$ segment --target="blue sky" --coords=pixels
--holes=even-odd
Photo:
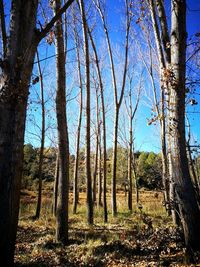
[[[150,109],[151,105],[145,103],[149,102],[144,96],[140,104],[136,120],[134,127],[135,131],[135,143],[136,149],[142,150],[159,152],[160,148],[159,131],[158,125],[147,126],[147,118],[149,118],[151,111]],[[112,41],[112,45],[115,49],[118,45],[121,52],[124,35],[120,30],[122,27],[121,13],[123,12],[124,1],[117,0],[106,1],[108,8],[108,18],[107,18]],[[200,1],[188,0],[187,3],[188,6],[187,11],[187,29],[189,38],[199,31],[200,33]],[[109,109],[107,113],[108,137],[108,146],[112,146],[113,115],[112,100],[113,102],[112,88],[109,84],[110,77],[108,65],[105,74],[107,82],[106,85],[106,103]],[[45,87],[47,91],[46,96],[48,100],[50,92],[55,90],[55,58],[53,58],[41,63],[44,72],[45,80]],[[68,104],[68,108],[69,132],[70,130],[72,152],[75,142],[76,121],[78,117],[78,103],[76,99]],[[75,63],[69,63],[66,65],[67,75],[67,90],[71,92],[70,97],[76,96],[78,92],[77,83],[73,78],[78,79],[74,73]],[[191,127],[194,138],[194,140],[200,141],[200,134],[199,113],[189,113],[188,115],[191,123]],[[44,39],[39,48],[40,56],[41,59],[55,54],[54,45],[48,46],[47,45]],[[28,131],[33,132],[35,131],[39,133],[38,127],[33,127],[29,121],[27,127],[26,142],[31,142],[36,146],[39,144],[38,139],[33,135],[28,134]],[[46,105],[50,111],[47,120],[49,124],[53,122],[55,128],[55,116],[53,113],[53,106],[50,100]],[[100,25],[96,35],[95,33],[98,45],[103,47],[103,37],[102,26]],[[41,122],[40,115],[40,108],[35,110],[33,107],[32,111],[34,113],[38,126]],[[200,110],[198,104],[197,106],[188,108],[190,112],[199,112]],[[38,85],[31,89],[31,96],[35,98],[35,91],[39,90]],[[71,51],[68,56],[68,61],[71,62],[74,58],[74,51]],[[68,47],[73,49],[74,45],[73,42],[69,41]],[[148,78],[146,74],[144,78],[146,87],[148,85]],[[121,112],[121,119],[125,114],[125,109],[123,106]],[[92,120],[94,120],[94,104],[92,104]],[[200,102],[200,98],[199,95],[195,95],[196,100]],[[167,1],[167,9],[169,12],[170,8],[169,1]],[[82,131],[83,138],[82,138],[84,146],[84,128]],[[37,76],[37,69],[35,65],[34,72]],[[50,144],[49,138],[47,138],[46,145]],[[198,87],[196,93],[200,93]],[[52,130],[51,139],[54,134]],[[94,93],[92,93],[92,98],[94,97]]]

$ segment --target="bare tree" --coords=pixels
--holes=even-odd
[[[98,78],[100,90],[101,103],[102,115],[102,121],[103,141],[103,197],[104,217],[104,221],[106,224],[108,220],[107,203],[107,156],[106,133],[106,122],[105,109],[104,90],[102,78],[101,71],[99,63],[100,63],[96,47],[93,37],[89,28],[88,27],[88,31],[91,43],[93,49],[95,62],[96,66],[96,70]]]
[[[90,152],[90,65],[89,48],[88,39],[87,28],[87,24],[85,12],[85,7],[84,2],[83,0],[79,0],[79,4],[81,12],[82,21],[83,37],[84,43],[85,63],[85,75],[86,83],[85,81],[86,87],[86,174],[87,194],[87,220],[88,224],[93,224],[93,205],[92,192],[91,177],[91,173]]]
[[[163,82],[160,83],[160,87],[162,86],[160,89],[160,100],[157,93],[156,78],[154,72],[155,71],[153,67],[154,66],[153,59],[155,55],[153,52],[153,48],[151,42],[149,34],[150,30],[148,28],[144,30],[144,25],[143,27],[143,31],[145,31],[145,35],[148,48],[148,59],[149,65],[142,52],[141,54],[142,60],[144,64],[149,75],[152,87],[153,95],[153,102],[154,108],[152,109],[156,112],[156,116],[152,117],[149,121],[148,123],[149,125],[157,120],[159,121],[160,127],[161,152],[162,158],[162,180],[164,197],[164,201],[165,207],[168,213],[170,214],[170,207],[169,202],[170,204],[169,193],[169,173],[168,169],[167,148],[167,144],[166,137],[167,139],[166,122],[166,102],[164,90],[163,85]],[[161,79],[162,72],[160,69],[160,77]]]
[[[1,69],[0,110],[0,179],[1,188],[0,197],[0,234],[1,238],[0,245],[1,252],[0,261],[3,266],[12,266],[14,257],[14,247],[15,243],[18,219],[21,177],[22,173],[23,151],[26,111],[30,80],[36,51],[39,42],[45,37],[56,21],[66,10],[71,4],[73,0],[68,1],[41,31],[36,28],[36,19],[38,4],[38,0],[28,1],[17,0],[11,2],[11,8],[9,24],[9,39],[4,27],[1,27],[4,38],[4,55],[0,62]],[[3,5],[1,5],[1,19],[5,26],[5,19],[3,9]]]
[[[41,137],[41,141],[39,157],[38,176],[39,181],[38,190],[38,196],[36,210],[35,219],[38,219],[40,216],[41,207],[42,197],[42,176],[43,166],[44,154],[45,136],[45,109],[44,92],[43,77],[39,60],[39,55],[38,51],[36,52],[38,64],[38,68],[40,83],[41,101],[42,114],[42,118]]]
[[[112,51],[110,38],[108,30],[106,23],[105,16],[103,12],[103,8],[102,5],[99,0],[96,1],[93,1],[100,15],[102,21],[105,34],[106,38],[108,51],[110,60],[112,79],[114,96],[115,108],[114,130],[113,141],[113,148],[112,171],[112,177],[111,194],[112,216],[116,216],[117,212],[116,189],[116,184],[117,162],[117,149],[118,131],[119,117],[119,113],[123,98],[126,82],[127,67],[128,61],[129,39],[130,28],[131,22],[132,17],[129,11],[129,6],[130,8],[129,1],[125,0],[126,14],[126,22],[125,53],[124,64],[123,75],[122,84],[119,99],[118,96],[118,88],[117,84],[115,67],[114,62],[113,53]]]
[[[83,101],[83,85],[81,69],[80,49],[80,42],[76,26],[76,23],[74,14],[73,13],[74,23],[74,28],[73,26],[75,44],[76,46],[76,50],[77,64],[79,81],[80,93],[80,99],[79,114],[77,131],[76,148],[76,153],[74,169],[73,191],[73,213],[75,214],[77,209],[78,199],[78,173],[79,159],[80,141],[81,127],[82,121]]]
[[[128,103],[126,102],[125,101],[126,105],[127,112],[129,119],[129,139],[128,146],[129,144],[128,153],[128,179],[129,183],[128,194],[128,207],[131,212],[132,210],[132,189],[133,185],[132,178],[132,172],[134,171],[135,176],[136,194],[136,203],[138,204],[139,201],[138,192],[137,177],[135,172],[134,159],[133,140],[133,121],[135,117],[138,107],[140,99],[142,83],[142,75],[141,75],[137,90],[137,94],[136,98],[135,107],[133,107],[133,84],[132,86],[133,80],[133,73],[128,73],[129,87],[128,94],[129,98]]]
[[[58,192],[58,188],[59,172],[59,158],[58,153],[57,151],[56,158],[56,165],[54,179],[54,190],[53,205],[53,215],[56,216],[57,206]]]
[[[200,235],[200,229],[197,222],[200,220],[200,212],[195,195],[195,191],[191,179],[189,171],[186,149],[185,130],[185,83],[186,61],[186,1],[171,0],[171,30],[170,47],[166,40],[167,24],[163,1],[159,0],[157,2],[158,14],[161,28],[162,38],[158,42],[157,46],[160,54],[160,63],[163,68],[163,74],[162,79],[166,82],[169,95],[168,111],[168,127],[169,135],[168,146],[170,146],[169,168],[170,178],[174,184],[175,198],[184,233],[185,241],[188,251],[199,249],[200,245],[197,237]],[[156,13],[154,3],[154,1],[149,1],[156,40],[160,37],[158,23],[155,23]]]
[[[58,129],[58,162],[59,166],[58,189],[57,201],[56,216],[56,240],[64,244],[68,243],[68,202],[69,180],[69,145],[67,124],[66,109],[66,83],[65,60],[65,55],[64,40],[62,24],[62,17],[55,23],[55,34],[56,50],[57,58],[56,56],[57,78],[56,101],[57,131]],[[61,0],[55,0],[54,5],[54,9],[55,15],[61,7]]]
[[[169,199],[169,207],[172,214],[173,221],[175,224],[179,224],[178,211],[178,207],[175,201],[175,185],[173,173],[169,171],[172,154],[171,156],[171,147],[169,127],[170,110],[169,103],[170,103],[169,98],[169,86],[168,79],[169,74],[168,70],[170,69],[171,60],[170,47],[170,40],[168,28],[165,11],[163,4],[160,0],[157,1],[158,15],[158,20],[156,14],[156,10],[154,1],[150,0],[149,1],[150,8],[151,16],[154,32],[157,48],[159,61],[160,65],[160,84],[162,100],[164,100],[164,94],[168,98],[166,99],[167,103],[167,138],[164,137],[165,127],[164,115],[160,122],[161,124],[161,140],[163,148],[162,147],[163,152],[166,152],[163,145],[166,144],[166,138],[167,140],[167,144],[168,164],[165,165],[166,161],[165,153],[162,155],[163,165],[163,174],[164,176],[164,172],[168,172],[169,176],[169,193],[165,197],[165,201]],[[165,101],[161,102],[163,116],[164,114],[164,102]],[[159,26],[159,21],[161,26],[162,38],[160,37]],[[163,185],[167,187],[166,181],[166,177],[163,176],[164,180],[163,179],[164,184]]]

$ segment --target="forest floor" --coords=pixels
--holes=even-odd
[[[192,265],[184,264],[184,254],[185,249],[182,235],[180,230],[174,227],[171,222],[171,218],[167,215],[162,204],[162,194],[158,192],[141,191],[140,198],[143,207],[140,212],[134,206],[134,210],[131,214],[127,209],[127,201],[123,193],[119,192],[117,197],[118,201],[118,216],[114,219],[109,213],[109,223],[103,224],[103,212],[102,208],[95,208],[95,222],[93,226],[89,227],[86,222],[86,216],[85,193],[80,193],[80,204],[76,215],[71,214],[71,206],[70,204],[69,229],[69,245],[64,247],[55,242],[55,219],[52,214],[51,195],[44,191],[42,215],[40,219],[34,222],[33,218],[36,198],[36,193],[27,191],[22,194],[21,201],[20,218],[17,237],[15,261],[16,266],[30,266],[34,267],[55,266],[137,266],[200,266],[200,255],[196,255],[196,263]]]

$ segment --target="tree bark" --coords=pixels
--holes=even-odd
[[[85,13],[85,9],[84,2],[83,0],[79,0],[80,10],[81,10],[82,22],[83,35],[84,43],[85,63],[85,69],[86,83],[85,81],[86,87],[86,179],[87,193],[86,191],[87,197],[87,221],[89,225],[93,224],[93,205],[92,192],[91,177],[91,173],[90,152],[90,67],[89,48],[87,32],[87,25]]]
[[[35,33],[37,1],[28,1],[26,2],[18,0],[19,1],[12,1],[10,24],[10,35],[6,52],[6,57],[0,62],[1,66],[1,73],[0,80],[1,84],[0,95],[0,176],[0,249],[0,262],[2,266],[13,266],[14,256],[14,250],[16,237],[18,218],[21,180],[23,163],[23,148],[25,127],[26,111],[29,86],[37,43]]]
[[[132,213],[132,161],[133,155],[132,157],[133,147],[133,139],[132,122],[132,118],[130,115],[129,122],[130,127],[129,130],[129,147],[128,164],[128,177],[129,183],[128,200],[128,208]],[[130,100],[131,102],[131,99]]]
[[[2,266],[12,266],[14,259],[14,250],[18,219],[20,192],[20,188],[22,172],[23,154],[23,149],[25,126],[27,101],[29,92],[29,86],[35,54],[38,44],[42,38],[44,38],[55,22],[69,6],[74,0],[69,0],[64,7],[60,10],[58,15],[51,20],[41,32],[36,29],[36,17],[38,4],[38,0],[27,1],[17,0],[11,2],[10,31],[10,35],[7,40],[6,55],[0,62],[1,72],[0,79],[1,83],[0,96],[0,181],[0,252],[0,261]]]
[[[38,67],[40,82],[41,101],[42,115],[42,120],[41,137],[41,141],[39,158],[38,175],[39,182],[38,187],[38,196],[36,210],[35,219],[38,219],[40,216],[41,207],[42,197],[42,176],[43,166],[44,154],[45,136],[45,109],[44,94],[43,77],[39,61],[39,55],[37,50],[36,56],[37,54]]]
[[[57,151],[56,160],[56,165],[54,179],[54,192],[53,207],[53,212],[54,216],[56,216],[57,206],[58,191],[58,187],[59,171],[59,158],[58,153]]]
[[[88,31],[90,39],[94,53],[95,60],[96,66],[96,70],[99,82],[100,90],[101,103],[102,115],[102,121],[103,141],[103,197],[104,217],[104,223],[107,223],[108,219],[107,204],[107,156],[106,133],[106,126],[105,107],[104,94],[104,90],[101,73],[99,62],[99,60],[96,48],[90,29],[88,27]]]
[[[96,199],[97,187],[97,183],[96,179],[97,175],[98,163],[98,158],[99,146],[98,133],[96,133],[96,142],[95,155],[94,164],[93,179],[93,201],[96,205]]]
[[[175,193],[176,199],[179,209],[180,217],[183,228],[186,247],[189,249],[195,250],[200,249],[199,237],[200,233],[199,223],[200,219],[200,212],[195,195],[195,191],[191,179],[189,171],[186,149],[185,132],[185,82],[186,60],[186,1],[172,0],[171,3],[172,12],[171,19],[171,63],[172,77],[170,81],[170,121],[169,125],[171,148],[171,165],[170,172],[173,172],[175,185]]]
[[[121,89],[120,94],[118,100],[118,92],[116,76],[114,61],[113,56],[110,39],[105,19],[105,17],[102,10],[101,4],[102,3],[98,0],[96,4],[95,4],[98,11],[100,15],[103,25],[106,38],[107,46],[109,55],[111,70],[113,88],[115,107],[115,119],[114,123],[113,142],[113,148],[112,169],[111,192],[111,199],[112,215],[115,216],[117,215],[117,207],[116,192],[116,188],[117,160],[117,153],[118,131],[118,126],[119,112],[122,101],[124,96],[124,92],[126,83],[127,69],[128,62],[129,40],[129,35],[131,22],[131,18],[129,10],[129,5],[127,0],[125,1],[126,15],[126,26],[125,49],[125,55],[124,59],[123,76]]]
[[[56,55],[57,54],[56,60],[57,74],[56,72],[57,79],[56,102],[56,115],[57,119],[58,141],[58,153],[59,167],[58,190],[57,206],[56,215],[56,241],[67,245],[68,239],[68,202],[69,180],[69,151],[68,132],[67,128],[66,105],[66,83],[65,62],[65,58],[64,41],[62,25],[62,17],[56,22],[55,27]],[[55,15],[61,7],[61,0],[55,0],[54,5],[54,9]]]
[[[79,81],[80,93],[80,100],[79,115],[77,132],[76,149],[76,156],[74,168],[74,172],[73,189],[73,213],[75,214],[77,210],[78,198],[78,172],[79,160],[80,140],[81,129],[82,121],[83,100],[83,86],[81,70],[80,52],[79,49],[80,49],[79,45],[80,45],[78,33],[77,32],[75,18],[74,20],[74,36],[76,47],[77,64]]]

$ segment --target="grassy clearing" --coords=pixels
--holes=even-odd
[[[123,193],[119,192],[117,197],[118,201],[118,216],[114,219],[109,212],[109,222],[105,225],[103,222],[103,209],[95,207],[95,222],[92,227],[88,227],[86,220],[86,216],[85,193],[80,193],[80,201],[77,214],[72,214],[72,198],[70,195],[69,220],[69,245],[64,247],[56,243],[54,238],[55,234],[55,219],[52,215],[52,210],[51,197],[48,192],[44,192],[41,218],[36,221],[31,220],[35,210],[35,194],[32,192],[27,192],[22,195],[19,226],[15,258],[16,266],[183,266],[183,243],[179,231],[171,225],[171,220],[167,215],[162,204],[163,199],[161,193],[157,193],[146,191],[142,191],[140,200],[143,206],[142,212],[138,211],[135,205],[133,213],[130,213],[127,208],[127,203]],[[110,211],[110,198],[108,195],[108,207]]]

